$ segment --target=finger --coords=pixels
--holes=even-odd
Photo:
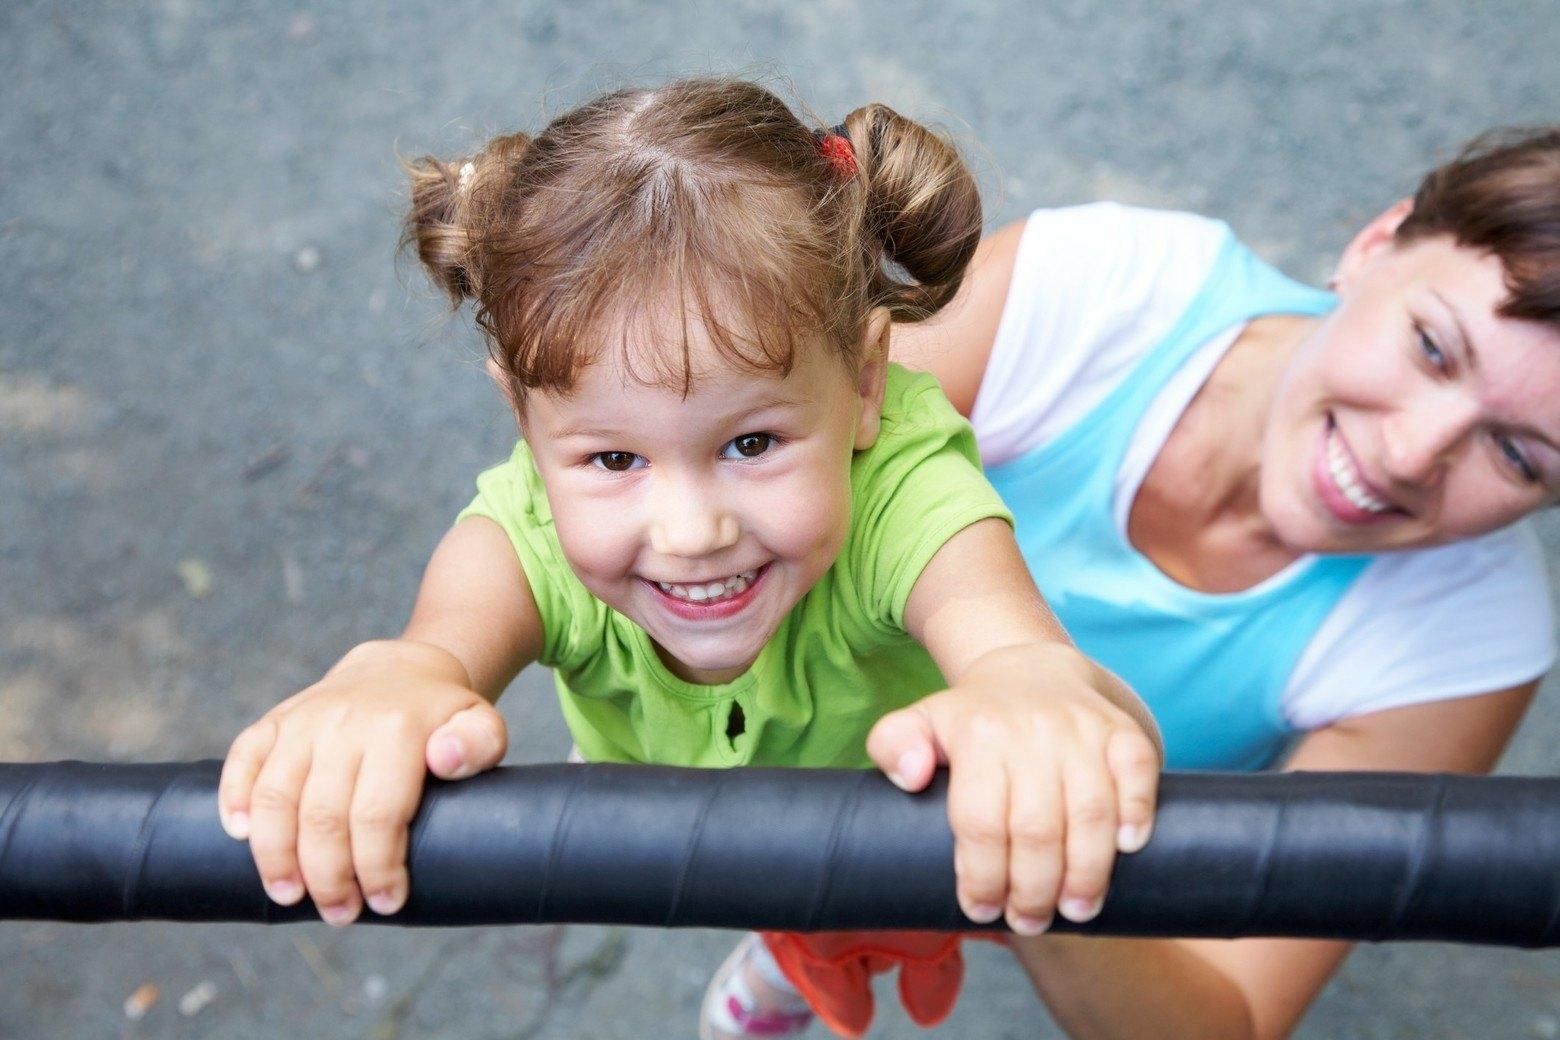
[[[250,793],[250,848],[260,877],[270,898],[281,905],[292,905],[301,900],[305,892],[297,860],[298,801],[311,765],[311,748],[297,741],[283,742],[280,738],[257,775]]]
[[[895,785],[906,791],[920,791],[930,782],[941,754],[931,715],[916,705],[881,717],[868,734],[866,747],[869,757]]]
[[[1066,918],[1079,923],[1094,919],[1102,907],[1114,859],[1117,828],[1117,799],[1113,781],[1108,769],[1095,758],[1074,760],[1063,776],[1063,792],[1065,804],[1065,867],[1058,910]]]
[[[425,746],[426,769],[442,779],[451,780],[463,779],[497,765],[507,751],[507,728],[502,717],[490,703],[479,702],[454,714],[430,735]]]
[[[990,923],[1000,917],[1006,900],[1008,851],[1008,779],[997,755],[979,754],[955,757],[949,773],[948,816],[955,843],[955,868],[958,896],[963,911],[970,920],[981,924]]]
[[[1114,779],[1117,797],[1119,825],[1115,846],[1123,853],[1137,852],[1146,845],[1151,833],[1161,766],[1159,756],[1153,744],[1146,736],[1135,730],[1121,730],[1112,734],[1107,743],[1106,759]]]
[[[297,858],[303,881],[323,920],[334,925],[343,925],[355,919],[361,908],[361,895],[353,868],[348,816],[361,760],[357,753],[344,749],[335,753],[316,753],[300,798],[298,812]]]
[[[424,758],[415,741],[394,740],[364,756],[349,812],[353,866],[364,900],[377,915],[395,914],[404,904],[410,889],[406,863],[409,824],[417,809],[426,774]]]
[[[256,778],[275,743],[277,729],[274,721],[268,716],[248,727],[235,738],[224,761],[218,787],[219,818],[224,831],[235,840],[246,840],[250,833],[250,797]]]
[[[1008,891],[1006,915],[1009,926],[1019,935],[1030,936],[1046,931],[1053,919],[1063,876],[1063,846],[1069,821],[1064,816],[1064,794],[1060,775],[1055,769],[1012,783],[1008,798]]]

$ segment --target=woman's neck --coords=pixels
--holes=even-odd
[[[1279,541],[1260,509],[1260,460],[1266,424],[1276,392],[1292,354],[1314,323],[1313,319],[1284,315],[1255,318],[1235,339],[1176,422],[1137,493],[1129,515],[1128,536],[1134,547],[1171,578],[1201,592],[1232,592],[1251,587],[1286,567],[1298,556]]]

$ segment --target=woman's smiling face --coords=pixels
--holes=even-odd
[[[1260,507],[1282,542],[1297,551],[1360,553],[1440,544],[1494,530],[1556,500],[1560,479],[1560,328],[1497,314],[1508,293],[1500,260],[1439,234],[1400,245],[1391,234],[1408,209],[1401,203],[1368,226],[1345,252],[1337,274],[1338,305],[1301,343],[1282,379],[1262,444]]]

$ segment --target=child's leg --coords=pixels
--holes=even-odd
[[[797,1036],[807,1029],[813,1017],[806,1001],[789,981],[757,933],[748,933],[716,972],[708,988],[701,1013],[699,1040],[742,1040],[754,1037],[782,1037]]]

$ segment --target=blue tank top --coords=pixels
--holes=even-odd
[[[1227,234],[1209,276],[1169,333],[1099,405],[1058,437],[1024,455],[987,470],[989,478],[1015,515],[1018,544],[1039,587],[1080,648],[1122,677],[1142,696],[1163,730],[1169,769],[1253,770],[1268,766],[1284,752],[1295,733],[1282,716],[1281,697],[1299,656],[1333,606],[1370,560],[1369,556],[1308,556],[1254,588],[1226,595],[1194,591],[1172,580],[1132,546],[1113,518],[1114,485],[1135,428],[1162,388],[1199,348],[1220,332],[1265,314],[1320,315],[1335,305],[1332,295],[1289,280]]]

